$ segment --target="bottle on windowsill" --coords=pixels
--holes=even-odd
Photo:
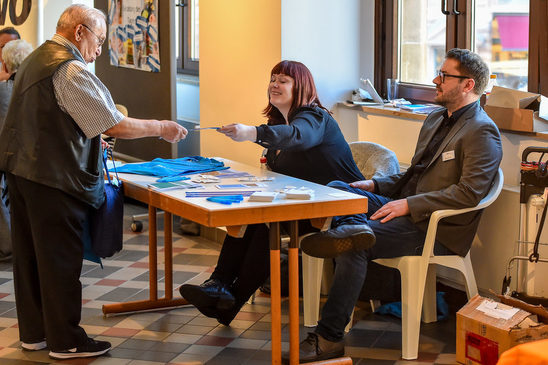
[[[487,100],[491,93],[494,86],[497,86],[497,75],[495,74],[491,74],[489,79],[488,84],[485,90],[486,98]]]

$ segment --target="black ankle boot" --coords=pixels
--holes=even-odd
[[[203,314],[203,311],[199,308],[215,309],[220,304],[221,308],[229,308],[234,306],[235,300],[233,295],[223,283],[215,279],[209,279],[200,285],[183,284],[179,289],[179,290],[184,299],[198,308]]]

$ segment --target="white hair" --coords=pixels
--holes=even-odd
[[[22,39],[14,40],[7,42],[2,51],[2,55],[7,71],[11,74],[17,71],[20,65],[27,56],[33,51],[33,47],[26,41]]]
[[[83,4],[75,4],[68,7],[61,15],[58,21],[56,31],[59,32],[69,32],[79,24],[85,24],[91,27],[99,26],[101,23],[106,24],[106,15],[101,10],[93,8]]]

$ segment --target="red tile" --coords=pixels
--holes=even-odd
[[[240,320],[256,321],[260,319],[265,315],[264,313],[250,312],[241,311],[236,315],[235,319]]]
[[[141,330],[122,328],[113,327],[103,332],[101,335],[107,336],[120,337],[131,337],[140,332],[140,331]]]
[[[1,299],[9,295],[9,293],[0,293],[0,299]]]
[[[91,301],[91,299],[82,299],[82,304],[85,304]]]
[[[125,280],[106,279],[102,279],[95,284],[94,285],[113,286],[119,286],[127,281]]]
[[[136,262],[132,264],[128,267],[137,268],[147,268],[149,267],[149,263],[147,262]]]
[[[195,344],[199,345],[224,347],[226,346],[233,341],[233,338],[228,338],[216,336],[207,336],[207,335],[202,337],[202,338],[195,342]]]

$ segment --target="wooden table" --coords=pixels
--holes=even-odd
[[[147,204],[149,212],[149,272],[150,298],[146,300],[103,305],[103,314],[121,313],[170,307],[188,304],[183,298],[173,299],[172,252],[172,215],[174,214],[208,227],[226,227],[229,234],[236,237],[242,236],[248,224],[269,223],[270,229],[272,360],[273,364],[281,364],[281,312],[280,267],[280,222],[290,221],[289,266],[289,306],[290,364],[298,364],[299,335],[298,220],[310,218],[314,226],[321,227],[328,218],[339,215],[362,213],[367,210],[367,198],[309,182],[220,158],[234,171],[247,172],[257,177],[271,177],[275,180],[263,182],[267,187],[249,187],[240,190],[263,190],[274,191],[288,186],[309,188],[315,190],[314,198],[310,200],[289,200],[279,196],[272,202],[248,202],[247,198],[240,204],[226,205],[210,202],[203,198],[185,198],[186,191],[221,191],[212,184],[205,184],[205,189],[195,190],[172,190],[160,191],[147,187],[150,183],[156,181],[156,177],[128,174],[119,174],[124,183],[124,192],[126,196]],[[164,210],[165,294],[164,298],[158,298],[157,253],[157,238],[156,215],[157,209]],[[243,183],[237,179],[221,179],[222,184]],[[351,363],[350,358],[344,358],[342,363]]]

